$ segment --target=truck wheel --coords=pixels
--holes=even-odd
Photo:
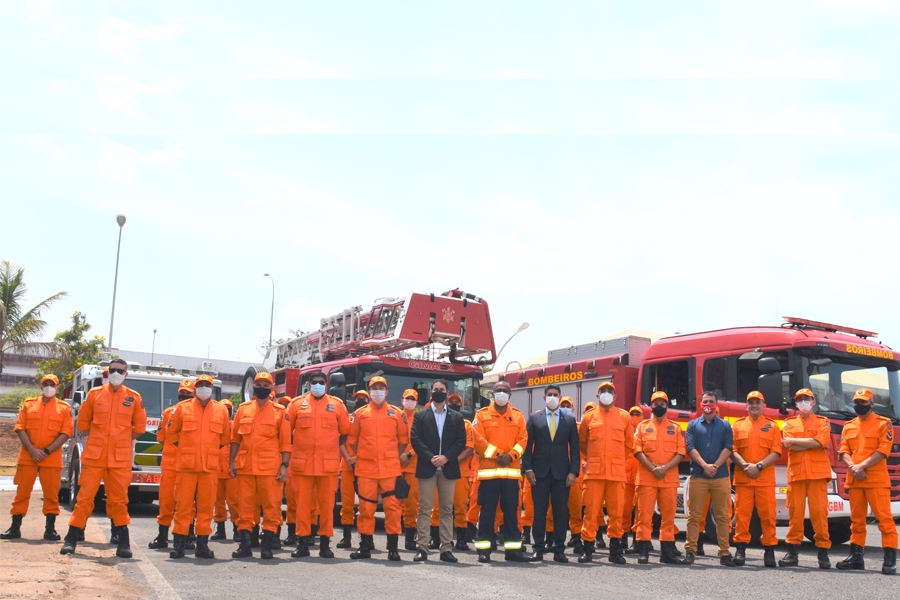
[[[847,543],[851,538],[850,524],[849,520],[845,521],[842,520],[838,521],[829,521],[828,527],[829,531],[829,535],[832,545],[838,545]],[[810,520],[806,519],[804,522],[804,535],[809,541],[814,542],[814,535],[815,533]]]
[[[253,382],[256,375],[261,372],[268,372],[263,366],[252,366],[247,369],[242,381],[241,392],[242,402],[247,402],[253,399]]]
[[[71,473],[69,483],[69,492],[68,505],[71,510],[74,510],[77,500],[78,493],[80,488],[79,482],[80,470],[80,460],[77,456],[72,464]]]

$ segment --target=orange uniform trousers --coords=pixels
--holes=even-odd
[[[340,474],[340,484],[341,500],[342,504],[340,514],[341,524],[345,526],[353,526],[355,515],[355,493],[354,484],[355,478],[352,471],[342,470]]]
[[[239,515],[238,530],[252,530],[255,524],[260,523],[260,506],[262,510],[262,529],[274,533],[282,523],[281,512],[281,501],[283,493],[283,484],[276,479],[274,475],[267,475],[237,474]]]
[[[882,547],[897,549],[898,545],[898,536],[897,527],[891,511],[890,488],[849,488],[849,495],[851,514],[851,543],[865,548],[866,536],[866,522],[869,506],[871,506],[873,514],[879,523],[879,529],[882,534]]]
[[[419,500],[419,491],[418,480],[415,476],[415,472],[403,472],[402,475],[410,487],[409,495],[406,499],[402,501],[403,521],[404,527],[408,529],[417,529],[417,522],[416,524]],[[434,506],[437,508],[437,502]]]
[[[311,476],[296,474],[292,475],[295,489],[296,521],[296,535],[301,536],[308,536],[312,534],[311,525],[318,521],[319,527],[317,536],[332,537],[334,533],[333,528],[335,495],[338,485],[338,473],[320,476]]]
[[[60,512],[59,497],[58,493],[60,484],[61,468],[57,467],[45,467],[37,465],[18,464],[13,481],[17,487],[16,494],[9,514],[24,516],[27,512],[35,480],[39,478],[43,494],[43,515],[53,514],[58,515]]]
[[[372,479],[358,476],[357,484],[360,500],[359,514],[357,522],[357,530],[362,535],[373,535],[375,530],[375,517],[376,503],[361,499],[364,497],[375,501],[379,495],[395,490],[396,478]],[[392,494],[382,499],[382,503],[385,516],[385,533],[390,534],[400,534],[402,530],[402,512],[400,501]]]
[[[634,510],[637,504],[636,491],[636,487],[634,483],[625,483],[623,496],[624,500],[621,509],[621,524],[623,533],[630,533],[636,528],[632,526],[634,522]]]
[[[172,469],[163,469],[161,472],[159,488],[159,505],[160,507],[157,520],[158,524],[168,527],[172,524],[174,517],[176,505],[176,498],[175,494],[176,482],[176,472],[174,468]]]
[[[467,527],[467,504],[469,497],[469,479],[466,477],[461,477],[456,481],[454,493],[454,527],[458,529]]]
[[[283,495],[286,500],[286,508],[284,522],[288,524],[293,524],[297,522],[297,493],[298,491],[294,479],[294,475],[289,473],[287,482],[283,485]]]
[[[104,486],[106,495],[106,513],[116,527],[130,524],[130,519],[127,508],[128,500],[128,488],[131,482],[132,472],[131,466],[112,468],[83,465],[79,480],[80,489],[78,493],[78,501],[69,521],[69,525],[80,528],[84,528],[88,518],[92,513],[94,508],[94,499],[102,482]]]
[[[815,533],[814,537],[816,548],[829,549],[831,544],[828,526],[827,491],[828,479],[806,479],[788,483],[786,502],[790,517],[788,534],[785,539],[786,543],[792,545],[800,545],[804,536],[804,522],[807,503],[809,511],[809,516]]]
[[[176,473],[176,502],[175,522],[173,533],[179,535],[188,535],[196,510],[196,535],[200,536],[212,534],[211,524],[214,513],[218,476],[217,472],[181,471]]]
[[[585,491],[584,495],[585,511],[582,533],[582,540],[590,542],[595,541],[597,530],[604,524],[603,511],[604,500],[607,507],[608,517],[608,527],[607,534],[612,539],[620,539],[623,534],[621,513],[624,502],[624,496],[625,482],[599,479],[585,480]]]
[[[751,542],[750,525],[754,506],[757,510],[762,530],[761,542],[763,546],[767,547],[779,545],[776,533],[776,506],[775,489],[771,486],[735,486],[735,529],[734,542],[747,544]]]
[[[675,540],[675,526],[674,522],[677,500],[677,488],[673,487],[637,486],[637,508],[635,537],[637,541],[650,541],[652,536],[654,509],[658,504],[661,518],[660,535],[658,539],[662,542],[670,542]]]
[[[581,535],[583,531],[583,517],[584,495],[584,481],[579,477],[574,484],[569,489],[569,499],[568,506],[570,515],[569,522],[569,528],[572,535]]]
[[[218,477],[216,500],[213,520],[218,523],[225,522],[230,514],[230,520],[236,524],[238,520],[238,505],[237,480],[229,477],[225,478]],[[226,502],[227,504],[227,513],[226,510]]]

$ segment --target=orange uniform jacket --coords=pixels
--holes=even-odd
[[[79,411],[77,427],[81,431],[90,430],[81,458],[84,465],[109,468],[123,468],[132,466],[133,434],[142,435],[146,430],[146,413],[139,393],[123,385],[115,392],[110,384],[90,389]]]
[[[831,433],[830,422],[827,418],[812,414],[805,420],[799,415],[786,419],[782,430],[784,438],[815,438],[822,446],[821,448],[809,449],[798,451],[788,447],[788,481],[831,479],[831,468],[827,450],[830,441]]]
[[[73,433],[73,420],[70,407],[66,402],[54,397],[45,404],[42,396],[36,396],[25,400],[17,417],[14,432],[25,431],[35,449],[46,449],[61,433],[71,437]],[[36,464],[29,452],[22,446],[18,455],[17,464],[22,465],[37,465],[50,468],[62,468],[63,464],[61,447]]]
[[[205,409],[196,398],[178,404],[167,425],[170,432],[178,435],[178,449],[176,467],[177,471],[194,472],[218,473],[222,447],[229,445],[231,434],[227,408],[216,401],[208,401]]]
[[[225,443],[227,444],[220,449],[220,455],[218,475],[218,479],[230,479],[230,475],[228,471],[230,451],[230,443]],[[220,401],[225,408],[228,415],[229,425],[229,436],[233,425],[231,416],[233,408],[233,406],[229,399],[225,398]]]
[[[893,441],[893,426],[890,419],[871,413],[865,421],[859,417],[855,418],[844,425],[839,452],[839,456],[849,453],[854,463],[858,464],[869,458],[873,453],[878,452],[886,456],[890,454]],[[854,479],[851,473],[847,471],[846,482],[846,488],[892,488],[887,468],[887,460],[885,459],[866,469],[866,478],[858,481]]]
[[[659,422],[652,418],[643,421],[638,425],[634,439],[634,450],[635,454],[642,452],[652,464],[664,465],[677,455],[685,456],[686,452],[684,434],[680,426],[666,417]],[[649,470],[639,463],[636,481],[636,486],[644,486],[666,488],[672,487],[677,488],[679,484],[678,468],[674,467],[668,470],[663,479],[659,479]]]
[[[474,441],[474,432],[473,427],[470,421],[464,419],[466,435],[466,448],[475,448]],[[474,457],[474,453],[472,456],[459,463],[460,468],[461,478],[469,479],[470,474],[470,466]]]
[[[267,400],[261,408],[255,399],[239,405],[232,428],[231,442],[241,444],[235,459],[235,471],[241,475],[276,475],[282,462],[281,453],[291,451],[290,424],[286,409],[272,400]]]
[[[379,408],[373,401],[355,412],[347,444],[357,446],[357,460],[354,472],[357,478],[378,479],[395,478],[401,474],[401,467],[399,457],[399,445],[409,445],[408,421],[400,408],[384,402]]]
[[[602,407],[585,414],[579,428],[580,447],[581,455],[587,463],[584,479],[589,480],[627,481],[626,456],[633,455],[634,439],[634,430],[629,412],[612,406],[608,412]]]
[[[349,417],[343,403],[340,399],[326,394],[317,399],[310,393],[292,399],[288,409],[290,428],[293,433],[293,445],[290,464],[291,474],[311,476],[333,475],[338,473],[341,461],[340,444],[340,436],[349,435],[350,425]]]
[[[160,468],[174,470],[176,467],[176,458],[178,435],[167,430],[170,421],[177,404],[175,404],[164,410],[161,416],[160,423],[157,433],[157,441],[163,444],[161,453]]]
[[[783,451],[780,429],[775,421],[762,415],[755,421],[749,416],[740,418],[732,424],[734,449],[747,463],[754,464],[760,462],[772,452],[782,455]],[[774,468],[767,468],[762,470],[757,478],[753,479],[746,474],[743,469],[735,468],[734,473],[734,484],[743,486],[764,487],[774,487],[776,483]]]
[[[415,450],[410,443],[405,450],[411,454],[410,463],[406,466],[401,468],[402,473],[415,473],[417,462],[417,456]],[[409,413],[404,410],[403,413],[406,419],[407,429],[407,435],[409,438],[414,416],[416,411],[415,410]]]
[[[498,478],[521,479],[521,459],[527,440],[526,421],[521,411],[509,405],[505,413],[501,414],[496,410],[493,400],[490,405],[477,411],[473,423],[475,450],[479,457],[478,479],[482,480]],[[500,454],[509,454],[513,459],[506,467],[502,467],[494,457]]]

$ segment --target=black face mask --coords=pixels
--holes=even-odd
[[[442,403],[446,401],[447,397],[447,393],[444,391],[436,390],[431,392],[431,398],[432,402],[438,403]]]
[[[863,416],[869,413],[872,408],[872,405],[856,403],[854,405],[854,410],[858,416]]]
[[[271,392],[271,389],[263,387],[254,387],[253,389],[255,397],[259,399],[264,399],[268,398]]]
[[[461,410],[461,406],[457,404],[453,404],[449,405],[449,407],[450,409],[458,412]]]
[[[652,412],[657,418],[661,418],[667,414],[667,407],[657,405],[652,407]]]
[[[363,407],[367,404],[367,400],[356,400],[354,406],[354,411],[358,410]]]
[[[190,399],[194,397],[192,396],[185,396],[179,395],[178,398],[179,401],[189,400]]]

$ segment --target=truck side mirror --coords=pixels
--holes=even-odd
[[[329,394],[344,400],[346,399],[346,378],[343,372],[334,372],[329,375]]]
[[[779,372],[781,367],[779,361],[773,357],[767,357],[759,359],[758,364],[758,368],[760,373],[767,374],[774,374]]]
[[[84,391],[73,391],[72,405],[72,409],[77,412],[83,402],[84,398]]]

